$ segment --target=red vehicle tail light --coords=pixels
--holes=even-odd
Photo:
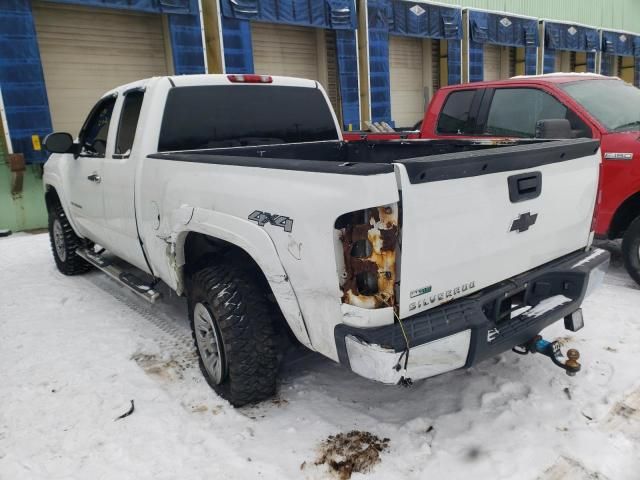
[[[231,74],[227,76],[228,80],[235,83],[272,83],[273,81],[272,77],[268,75],[246,74]]]

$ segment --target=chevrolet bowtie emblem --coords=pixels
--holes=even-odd
[[[512,224],[510,230],[512,232],[516,231],[520,233],[527,231],[530,227],[536,223],[537,218],[538,214],[533,214],[533,215],[529,212],[521,214],[517,219],[515,219]]]

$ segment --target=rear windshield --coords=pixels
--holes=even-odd
[[[563,84],[559,85],[580,104],[604,126],[608,131],[633,131],[640,130],[640,90],[633,86],[620,80],[587,80]]]
[[[212,148],[335,140],[339,137],[328,105],[320,90],[312,88],[264,85],[213,85],[209,86],[175,87],[169,91],[162,123],[158,149],[162,151],[187,150]]]

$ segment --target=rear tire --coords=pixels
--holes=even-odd
[[[206,267],[193,274],[190,281],[189,314],[195,346],[198,352],[200,368],[209,385],[222,397],[236,407],[261,401],[273,396],[276,391],[278,364],[276,334],[274,329],[275,313],[256,275],[237,268],[226,261],[212,267]]]
[[[84,273],[91,269],[91,265],[77,255],[76,250],[84,245],[84,240],[77,236],[73,230],[61,205],[58,202],[49,209],[48,228],[53,256],[58,270],[65,275],[75,275]]]
[[[625,267],[630,276],[640,285],[640,215],[630,224],[624,235],[622,243],[622,254]]]

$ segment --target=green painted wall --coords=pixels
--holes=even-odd
[[[7,154],[4,136],[0,125],[0,229],[9,229],[13,231],[29,230],[47,227],[47,214],[45,206],[40,166],[28,166],[23,175],[23,187],[22,192],[15,195],[11,194],[11,187],[14,175],[9,169],[6,156]]]
[[[531,16],[542,19],[559,20],[580,23],[592,26],[615,30],[623,30],[640,33],[640,0],[466,0],[462,1],[450,0],[438,0],[442,3],[472,8],[478,8]]]

